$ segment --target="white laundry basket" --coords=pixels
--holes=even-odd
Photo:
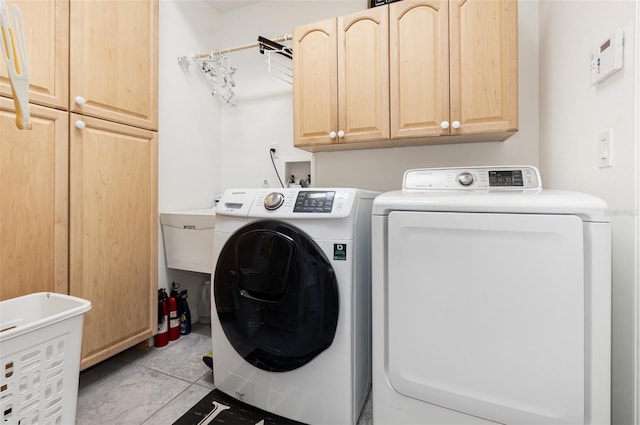
[[[0,423],[11,425],[25,424],[62,425],[75,424],[83,321],[84,313],[92,307],[90,302],[80,298],[54,293],[36,293],[0,302]]]

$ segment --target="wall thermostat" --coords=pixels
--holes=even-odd
[[[612,35],[605,40],[596,48],[592,51],[591,58],[591,84],[594,85],[605,79],[623,67],[623,43],[624,37],[622,29],[618,28]]]

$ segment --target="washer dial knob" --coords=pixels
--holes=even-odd
[[[468,186],[472,184],[474,182],[474,178],[472,174],[469,172],[464,172],[460,174],[459,174],[457,178],[457,180],[460,184],[464,186]]]
[[[281,193],[277,192],[271,192],[266,196],[264,201],[264,205],[267,210],[275,210],[279,208],[284,202],[284,197]]]

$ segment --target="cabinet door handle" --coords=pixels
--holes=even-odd
[[[85,98],[82,97],[82,96],[78,96],[74,98],[77,105],[84,105],[86,102]]]
[[[345,131],[339,130],[337,134],[339,138],[340,138],[344,137],[345,133],[343,132]]]
[[[455,129],[459,129],[461,125],[459,121],[453,121],[452,126]]]
[[[449,127],[449,122],[447,121],[442,121],[440,125],[442,129],[448,129]]]
[[[335,139],[336,137],[336,133],[335,131],[331,131],[329,134],[329,136],[331,139]]]
[[[76,121],[75,122],[75,127],[80,130],[81,130],[87,127],[84,121],[78,120]]]

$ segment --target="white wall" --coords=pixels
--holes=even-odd
[[[199,79],[193,69],[185,70],[176,62],[179,56],[208,51],[216,42],[212,31],[220,19],[211,6],[199,1],[160,0],[159,19],[159,192],[159,212],[212,207],[215,194],[219,191],[219,133],[220,129],[219,106],[212,98],[203,82]],[[197,320],[197,288],[208,276],[196,273],[174,271],[166,268],[162,232],[159,236],[158,286],[168,288],[174,280],[188,290],[190,309]]]
[[[635,154],[635,122],[639,119],[634,102],[636,78],[635,55],[636,34],[635,21],[637,3],[632,0],[620,1],[540,1],[540,154],[541,172],[547,187],[582,191],[595,194],[605,199],[610,207],[612,217],[613,283],[612,417],[615,424],[635,424],[634,412],[635,394],[635,289],[634,262],[637,257],[634,239],[637,214],[635,209],[637,188]],[[597,86],[590,85],[590,51],[619,26],[625,33],[624,68]],[[614,129],[613,168],[597,168],[597,147],[598,133],[610,128]]]
[[[635,56],[634,60],[635,68],[635,156],[635,164],[634,181],[636,182],[635,213],[634,221],[635,229],[635,257],[634,262],[635,284],[634,283],[635,295],[635,354],[635,400],[634,405],[635,423],[639,423],[640,393],[639,389],[640,385],[640,360],[638,354],[640,351],[640,316],[638,312],[640,304],[640,216],[637,212],[640,211],[640,71],[640,0],[636,0],[635,23]]]

